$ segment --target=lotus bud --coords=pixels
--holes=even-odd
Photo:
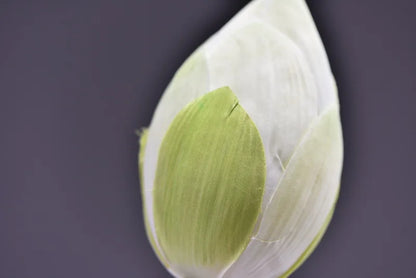
[[[331,218],[338,195],[343,153],[337,91],[324,48],[304,0],[255,0],[250,3],[219,31],[194,52],[179,69],[160,100],[149,128],[143,131],[140,143],[139,163],[146,231],[155,253],[169,272],[176,277],[287,277],[303,262],[318,244]]]

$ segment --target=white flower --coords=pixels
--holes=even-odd
[[[193,53],[178,71],[166,90],[157,108],[149,128],[142,137],[140,159],[142,190],[147,232],[155,252],[172,275],[180,277],[286,277],[303,262],[319,241],[329,223],[338,194],[342,162],[342,138],[336,87],[321,40],[304,0],[254,0],[218,32]]]

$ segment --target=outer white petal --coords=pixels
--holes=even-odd
[[[264,213],[257,233],[241,256],[228,271],[224,277],[278,277],[283,274],[294,264],[307,248],[321,229],[333,207],[337,197],[342,163],[342,137],[339,119],[338,105],[334,104],[318,119],[314,122],[302,140],[291,159],[276,191],[269,205]]]
[[[285,35],[297,45],[305,56],[315,80],[319,93],[318,97],[319,111],[321,112],[333,103],[337,101],[336,86],[329,64],[325,50],[308,8],[304,0],[256,0],[251,2],[219,32],[212,39],[225,33],[232,29],[238,28],[246,24],[252,19],[256,18],[269,25]]]

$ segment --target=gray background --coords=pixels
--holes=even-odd
[[[134,130],[149,124],[154,109],[162,92],[175,71],[186,57],[211,34],[221,27],[247,1],[227,0],[182,0],[4,1],[0,2],[0,261],[0,278],[147,277],[169,277],[153,253],[144,232],[136,164],[137,142]],[[415,254],[415,181],[416,133],[415,129],[416,73],[415,2],[410,0],[310,0],[309,4],[323,38],[339,86],[345,139],[345,162],[340,199],[331,225],[321,244],[307,262],[292,277],[414,277],[416,271]]]

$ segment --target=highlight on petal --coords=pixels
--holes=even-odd
[[[265,159],[262,141],[256,127],[231,90],[227,86],[204,95],[185,107],[174,119],[162,142],[159,154],[153,196],[155,230],[160,247],[177,275],[183,277],[215,277],[221,274],[232,262],[236,260],[246,247],[250,239],[261,209],[265,180]]]

